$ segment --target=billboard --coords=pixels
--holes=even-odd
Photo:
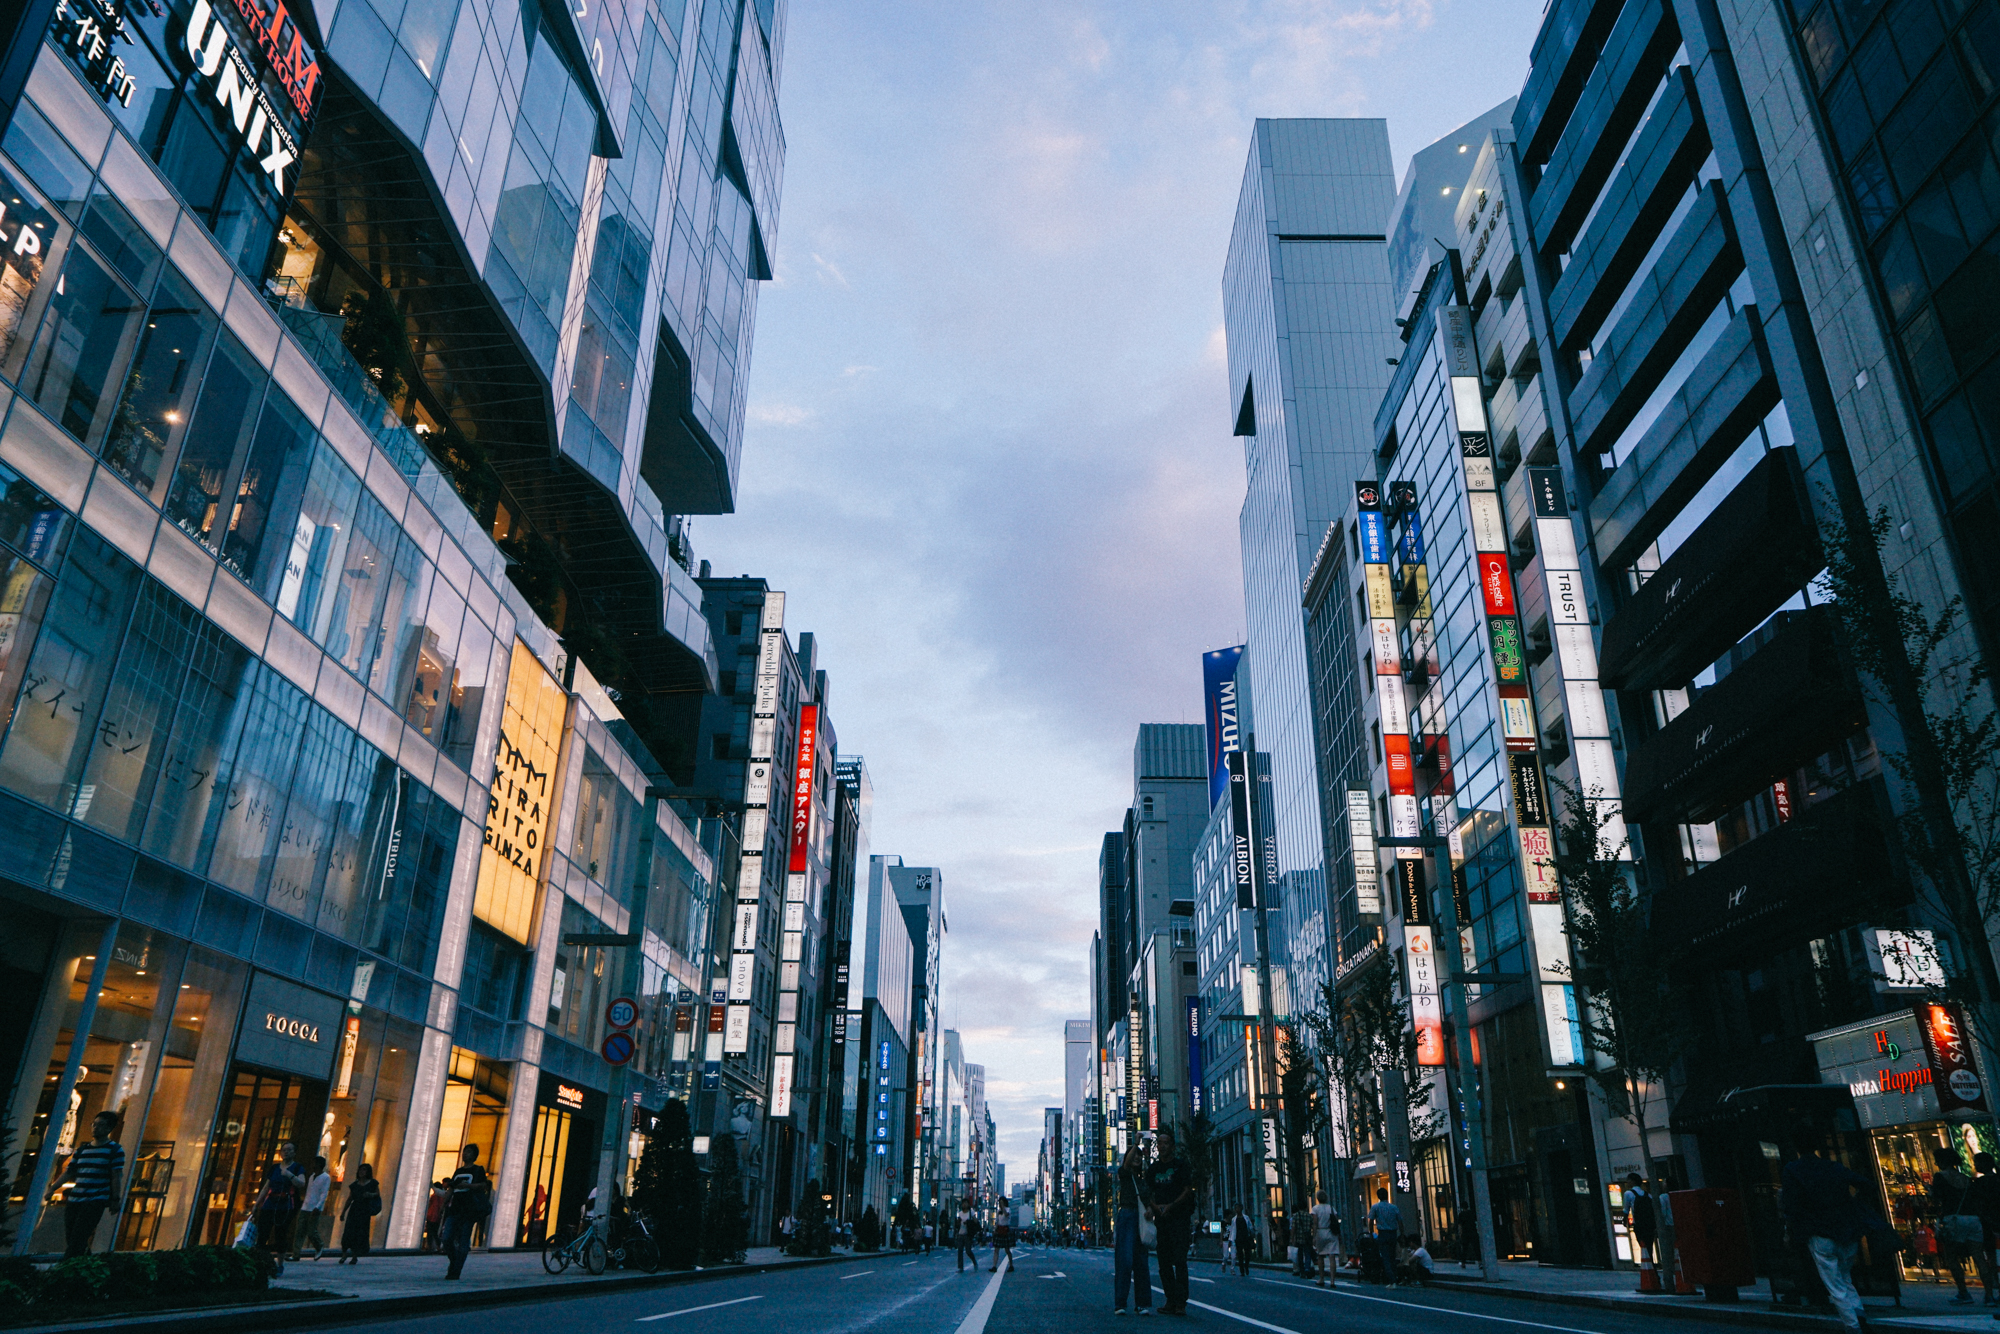
[[[567,695],[526,646],[515,641],[496,748],[496,771],[491,785],[473,915],[519,943],[529,943],[550,824],[557,796],[556,771],[568,702]]]
[[[1229,781],[1224,756],[1240,749],[1240,737],[1236,676],[1244,645],[1206,652],[1203,656],[1203,673],[1208,754],[1210,811],[1228,794]]]
[[[819,705],[805,705],[800,709],[797,742],[792,774],[792,806],[789,873],[800,874],[807,871],[813,812],[813,785],[817,754]]]

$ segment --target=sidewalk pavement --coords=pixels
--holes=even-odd
[[[1737,1303],[1712,1303],[1701,1295],[1639,1294],[1637,1272],[1556,1268],[1528,1262],[1502,1262],[1497,1280],[1482,1280],[1476,1268],[1443,1261],[1436,1267],[1435,1282],[1444,1288],[1629,1312],[1665,1311],[1684,1318],[1705,1318],[1734,1323],[1810,1329],[1836,1328],[1839,1322],[1827,1311],[1777,1304],[1766,1282],[1740,1289]],[[1864,1316],[1870,1326],[1885,1330],[2000,1334],[1993,1308],[1983,1307],[1976,1285],[1973,1305],[1953,1305],[1954,1288],[1949,1284],[1910,1280],[1901,1286],[1900,1306],[1891,1297],[1864,1298]]]
[[[788,1257],[774,1247],[752,1247],[744,1264],[648,1274],[611,1268],[594,1277],[575,1265],[559,1276],[546,1273],[538,1251],[473,1252],[456,1282],[444,1277],[447,1260],[442,1254],[375,1254],[354,1265],[336,1265],[332,1259],[289,1261],[282,1276],[272,1279],[270,1293],[297,1292],[297,1301],[268,1298],[253,1304],[163,1310],[141,1316],[113,1317],[88,1326],[96,1331],[128,1330],[154,1334],[227,1334],[231,1331],[353,1322],[379,1316],[401,1318],[525,1301],[562,1299],[580,1294],[581,1289],[626,1290],[783,1269],[844,1263],[857,1257],[839,1249],[829,1258]],[[86,1324],[70,1322],[12,1329],[8,1334],[72,1334]]]

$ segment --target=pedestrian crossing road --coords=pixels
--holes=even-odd
[[[1237,1277],[1205,1262],[1193,1266],[1188,1314],[1113,1313],[1110,1253],[1020,1246],[1012,1274],[990,1272],[991,1250],[981,1251],[978,1265],[961,1271],[948,1249],[921,1256],[890,1252],[808,1269],[737,1274],[691,1283],[599,1295],[583,1292],[443,1318],[478,1327],[478,1334],[810,1334],[1089,1334],[1201,1325],[1220,1334],[1318,1334],[1331,1329],[1347,1334],[1631,1334],[1636,1324],[1647,1334],[1714,1334],[1714,1324],[1662,1315],[1646,1317],[1452,1291],[1448,1284],[1390,1290],[1346,1282],[1330,1292],[1268,1270]],[[420,1320],[367,1323],[366,1328],[399,1334],[435,1331],[440,1316]],[[1162,1299],[1155,1284],[1149,1304],[1156,1309]]]

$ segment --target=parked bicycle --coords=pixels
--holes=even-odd
[[[659,1249],[646,1217],[636,1214],[627,1220],[613,1243],[600,1216],[585,1216],[581,1228],[572,1235],[568,1229],[561,1230],[545,1244],[542,1254],[544,1267],[550,1274],[559,1274],[575,1263],[593,1276],[602,1274],[610,1262],[615,1261],[622,1267],[651,1274],[657,1271],[661,1262]]]

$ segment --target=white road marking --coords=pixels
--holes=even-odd
[[[1308,1284],[1260,1278],[1255,1281],[1302,1289],[1327,1292],[1328,1295],[1401,1306],[1437,1314],[1449,1314],[1468,1318],[1545,1330],[1556,1331],[1560,1334],[1604,1334],[1598,1331],[1498,1316],[1377,1296],[1356,1292],[1347,1287],[1339,1287],[1332,1289],[1318,1289]]]
[[[1044,1279],[1063,1279],[1067,1277],[1066,1273],[1062,1271],[1054,1271],[1054,1272],[1038,1276]]]
[[[1006,1271],[994,1272],[987,1286],[971,1310],[958,1327],[955,1334],[983,1334]]]
[[[1190,1300],[1189,1304],[1211,1312],[1229,1317],[1238,1321],[1272,1331],[1276,1334],[1298,1334],[1298,1332],[1282,1326],[1266,1322],[1220,1307],[1197,1301]]]
[[[1190,1276],[1191,1281],[1213,1285],[1217,1281],[1213,1279]]]
[[[656,1315],[638,1318],[637,1322],[643,1323],[661,1320],[681,1315],[729,1306],[762,1299],[764,1295],[759,1294],[690,1308],[685,1308]]]
[[[909,1262],[904,1262],[903,1267],[909,1267],[919,1262],[913,1260]]]
[[[846,1281],[871,1274],[877,1271],[869,1270],[871,1271],[860,1271],[856,1273],[851,1273],[841,1277],[840,1281]]]

